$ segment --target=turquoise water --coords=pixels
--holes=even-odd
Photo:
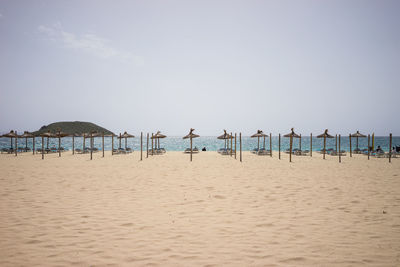
[[[224,140],[220,140],[215,137],[201,137],[193,139],[193,147],[197,147],[200,149],[204,147],[209,151],[215,151],[224,146]],[[180,137],[168,137],[161,140],[161,147],[163,147],[169,151],[182,151],[190,146],[190,142],[188,139],[184,140]],[[257,147],[257,138],[251,138],[247,136],[242,138],[242,147],[243,151],[248,151]],[[375,137],[375,148],[379,145],[387,152],[389,147],[389,137]],[[132,148],[135,150],[140,150],[140,137],[127,139],[127,146]],[[72,149],[72,137],[64,137],[61,142],[61,146],[68,150]],[[323,148],[323,139],[318,139],[313,136],[313,151],[317,151]],[[341,150],[349,151],[349,136],[341,138]],[[302,137],[302,150],[310,150],[310,136],[306,137]],[[10,138],[0,138],[0,148],[10,148]],[[283,151],[289,148],[289,138],[281,137],[281,150]],[[278,136],[272,136],[272,150],[278,151]],[[359,138],[359,148],[367,148],[368,138]],[[82,148],[83,138],[79,137],[75,137],[75,148]],[[105,137],[105,150],[111,150],[111,137]],[[400,146],[400,137],[392,137],[392,146]],[[327,139],[327,148],[335,148],[335,139]],[[100,149],[102,145],[101,138],[94,138],[94,146]],[[49,141],[49,147],[53,146],[58,147],[58,139],[50,138]],[[25,139],[18,139],[18,147],[25,147]],[[41,148],[41,138],[36,138],[36,148]],[[294,139],[293,148],[299,148],[299,139]],[[119,144],[118,139],[114,138],[114,148],[118,148]],[[352,138],[352,148],[356,148],[356,139]],[[32,148],[32,139],[28,139],[28,147]],[[269,137],[266,141],[266,146],[269,150]],[[144,150],[146,146],[145,136],[143,140]],[[123,148],[125,145],[125,140],[123,139],[121,144]],[[90,146],[89,140],[86,140],[86,147]],[[239,150],[239,139],[237,139],[237,150]],[[263,146],[263,140],[260,138],[260,146]],[[46,137],[45,139],[45,148],[47,144]],[[151,140],[149,146],[151,148]]]

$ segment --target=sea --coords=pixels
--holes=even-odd
[[[193,139],[193,147],[200,149],[205,147],[207,151],[216,151],[221,148],[225,148],[225,140],[221,140],[214,136],[205,136]],[[190,146],[190,140],[175,136],[160,139],[160,147],[164,148],[168,151],[183,151]],[[252,138],[248,136],[242,136],[242,151],[250,151],[258,147],[258,138]],[[293,139],[293,149],[301,147],[302,150],[310,150],[310,136],[303,136],[300,144],[300,139],[296,138]],[[379,146],[387,153],[389,150],[389,136],[375,136],[374,141],[375,148]],[[140,150],[140,135],[139,137],[124,139],[121,140],[121,147],[125,147],[125,141],[127,146],[135,150]],[[323,149],[323,138],[317,138],[313,135],[312,142],[312,150],[317,151]],[[61,146],[67,150],[72,150],[72,137],[65,137],[61,139]],[[340,150],[349,151],[349,136],[342,136]],[[18,139],[18,147],[23,147],[27,146],[32,149],[32,138],[24,139]],[[281,137],[281,151],[289,150],[290,143],[289,138]],[[10,138],[1,137],[0,140],[0,148],[11,148]],[[279,136],[272,136],[271,141],[273,151],[278,151],[279,147]],[[358,148],[365,149],[368,145],[368,138],[358,138]],[[112,137],[105,137],[104,143],[105,150],[110,151],[112,148]],[[336,138],[327,139],[326,145],[327,149],[331,148],[336,149]],[[83,148],[83,137],[74,137],[75,148]],[[58,138],[49,138],[48,142],[48,147],[58,147]],[[94,140],[94,146],[100,150],[102,146],[102,138],[97,136]],[[392,147],[396,146],[400,146],[400,136],[392,137]],[[35,148],[41,148],[41,137],[35,139]],[[269,136],[265,140],[265,148],[269,150],[270,144]],[[114,138],[114,148],[119,148],[119,139]],[[357,144],[356,138],[352,138],[352,149],[356,148]],[[146,150],[146,137],[143,135],[143,149]],[[259,143],[260,147],[264,147],[264,139],[260,138]],[[85,146],[90,148],[90,140],[86,139]],[[239,135],[236,141],[237,150],[239,150]],[[47,147],[47,138],[44,138],[45,148]],[[151,149],[151,138],[148,145]],[[235,145],[235,141],[233,138],[233,149]],[[13,148],[16,142],[13,140]],[[372,138],[370,141],[372,146]]]

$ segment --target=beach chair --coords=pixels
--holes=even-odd
[[[221,148],[217,150],[217,153],[221,153],[219,154],[225,153],[223,152],[227,149],[223,148]]]
[[[386,157],[385,152],[383,151],[376,151],[376,157],[378,158],[382,158]]]
[[[263,155],[261,156],[270,155],[271,152],[269,152],[271,151],[263,148],[259,150],[257,154],[258,155]]]
[[[251,150],[251,153],[256,154],[258,154],[259,150],[258,148],[253,148],[255,149]]]
[[[11,148],[2,148],[1,151],[2,155],[4,153],[10,154],[8,153],[12,153],[15,151]],[[13,152],[10,152],[11,151]]]
[[[219,153],[222,155],[229,155],[230,153],[230,149],[223,148],[219,150]],[[190,148],[189,151],[190,153]]]
[[[164,148],[158,148],[156,149],[155,150],[155,154],[157,155],[161,155],[167,152],[165,150]]]
[[[300,151],[300,155],[303,156],[307,156],[309,154],[309,150],[302,150],[304,151]]]
[[[192,153],[199,153],[199,151],[197,147],[196,147],[192,149]],[[186,148],[188,149],[185,149],[184,153],[191,153],[191,152],[190,148]]]

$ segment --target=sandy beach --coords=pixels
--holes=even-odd
[[[244,153],[242,163],[229,156],[222,156],[214,152],[203,152],[194,156],[193,162],[189,162],[189,156],[179,152],[171,152],[139,161],[140,153],[112,156],[108,151],[105,158],[101,158],[101,153],[95,153],[91,162],[88,155],[73,155],[66,151],[59,159],[57,154],[47,155],[43,161],[40,155],[22,154],[17,157],[10,155],[0,155],[0,266],[250,266],[400,266],[400,159],[389,160],[372,158],[369,162],[365,156],[344,157],[340,165],[336,157],[328,156],[325,161],[320,154],[314,153],[312,158],[295,156],[291,165],[285,153],[279,161],[276,153],[271,157]]]

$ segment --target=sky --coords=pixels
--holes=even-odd
[[[232,0],[172,1],[168,0],[130,1],[40,1],[0,0],[0,132],[34,130],[56,121],[90,121],[115,132],[127,131],[133,134],[160,130],[167,135],[183,136],[193,127],[199,135],[219,135],[223,129],[249,135],[260,129],[272,134],[287,133],[293,126],[298,134],[321,133],[327,128],[331,134],[340,133],[344,135],[358,131],[380,135],[400,135],[400,21],[400,1],[337,0],[333,1],[240,1]]]

